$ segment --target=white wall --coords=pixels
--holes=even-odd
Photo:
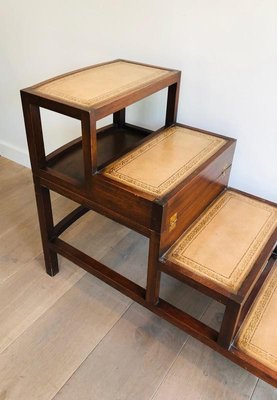
[[[19,94],[19,89],[64,72],[87,65],[116,58],[126,58],[182,70],[182,82],[178,120],[183,123],[235,137],[238,141],[231,179],[231,185],[277,202],[277,0],[271,0],[118,0],[74,0],[24,0],[0,0],[0,107],[0,153],[22,163],[27,163],[27,152]],[[158,97],[132,111],[132,120],[140,120],[142,111],[147,110],[147,119],[153,114],[152,126],[161,118],[162,98]],[[58,131],[54,129],[56,119],[46,118],[48,133],[48,148],[56,147],[65,137],[58,139],[65,123],[63,119],[59,119]],[[76,136],[74,128],[78,128],[78,122],[71,121],[67,136]]]

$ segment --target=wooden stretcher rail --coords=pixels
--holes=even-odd
[[[60,194],[82,205],[87,208],[96,212],[118,223],[120,223],[133,230],[149,238],[150,234],[149,229],[145,228],[136,221],[132,221],[107,208],[96,202],[83,196],[83,194],[76,191],[74,192],[69,189],[59,185],[58,183],[51,180],[40,177],[37,181],[43,186]]]
[[[79,206],[55,225],[53,229],[53,232],[50,239],[54,239],[61,235],[66,229],[89,211],[89,208],[87,208],[83,206]]]
[[[217,342],[218,336],[218,332],[190,315],[162,299],[155,305],[148,303],[145,299],[146,292],[145,289],[116,272],[100,262],[83,253],[69,244],[60,239],[55,239],[49,242],[49,247],[53,250],[81,267],[85,270],[151,311],[157,315],[171,323],[211,348],[240,366],[276,387],[277,383],[276,378],[270,369],[259,363],[237,349],[233,347],[229,349],[224,348]]]

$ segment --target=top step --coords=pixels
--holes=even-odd
[[[122,108],[139,100],[144,97],[173,84],[180,80],[180,71],[158,67],[122,60],[115,60],[110,62],[91,66],[62,75],[40,83],[24,90],[26,92],[37,95],[42,98],[53,100],[62,104],[69,105],[78,109],[93,110],[98,118],[103,117],[101,110],[104,106],[111,105],[113,102],[120,101]],[[109,111],[106,115],[114,111]]]

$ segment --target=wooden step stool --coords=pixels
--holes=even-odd
[[[58,272],[57,252],[72,261],[131,298],[192,335],[235,362],[276,386],[276,368],[257,360],[236,335],[269,272],[275,269],[272,255],[277,239],[277,205],[227,188],[235,147],[236,140],[176,123],[180,77],[179,71],[157,67],[121,60],[117,60],[66,74],[21,91],[25,123],[34,181],[46,270],[52,276]],[[94,210],[144,235],[149,238],[147,285],[143,288],[60,239],[60,235],[75,221],[90,210]],[[162,272],[182,280],[226,305],[222,326],[219,333],[192,317],[159,298],[160,281]],[[39,108],[48,109],[81,120],[81,136],[46,156]],[[168,88],[165,125],[155,132],[126,123],[126,107],[164,88]],[[54,226],[49,191],[52,190],[77,202],[80,206]],[[101,129],[96,130],[96,122],[109,114],[113,114],[113,123]]]

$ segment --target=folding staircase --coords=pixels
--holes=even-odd
[[[276,259],[277,225],[277,205],[273,203],[228,187],[228,183],[236,141],[230,138],[176,123],[181,72],[122,60],[116,60],[66,74],[21,91],[22,103],[34,181],[43,248],[47,273],[53,276],[58,272],[58,253],[72,261],[147,308],[190,334],[220,353],[273,385],[277,387],[277,263]],[[90,209],[110,218],[149,238],[149,250],[146,289],[142,287],[85,254],[59,238],[68,227]],[[159,297],[161,273],[171,275],[227,306],[219,333]],[[40,114],[40,107],[80,120],[82,135],[46,156]],[[126,107],[164,88],[168,88],[165,126],[155,132],[126,123]],[[78,202],[80,206],[54,226],[49,189]],[[96,121],[113,113],[113,124],[96,130]]]

